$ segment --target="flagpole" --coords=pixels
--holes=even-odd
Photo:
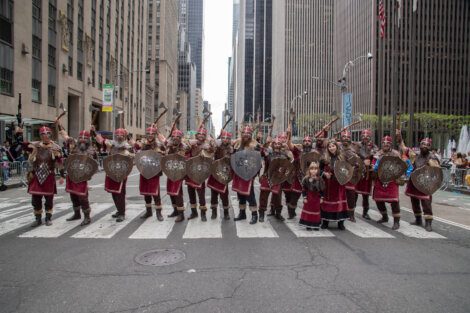
[[[417,0],[413,0],[413,10],[410,10],[409,16],[410,20],[410,34],[409,73],[409,106],[408,110],[410,115],[408,126],[407,144],[411,148],[414,144],[414,121],[415,99],[415,45],[416,41],[415,34],[415,29],[416,25],[415,18],[415,12],[417,8]]]
[[[400,15],[401,10],[400,5],[401,5],[400,1],[395,2],[397,5],[394,11],[394,23],[396,17],[396,27],[392,27],[393,29],[393,48],[392,59],[394,64],[393,68],[392,95],[392,100],[391,104],[392,108],[392,125],[391,134],[393,145],[395,145],[396,141],[396,128],[397,130],[396,119],[399,100],[398,97],[398,80],[399,54],[399,44],[398,40],[399,36],[399,25],[401,16]]]
[[[385,15],[385,13],[380,13],[381,9],[384,10],[383,1],[379,1],[379,34],[380,38],[379,43],[380,41],[379,48],[380,52],[379,63],[379,69],[377,77],[378,83],[377,113],[378,113],[378,138],[377,142],[381,142],[383,135],[383,115],[385,102],[384,101],[384,80],[385,54],[384,47],[385,35],[381,33],[384,29],[385,25],[381,24],[385,22],[381,20],[381,14]]]

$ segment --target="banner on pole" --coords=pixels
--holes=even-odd
[[[112,112],[113,108],[114,87],[113,85],[114,84],[104,84],[103,87],[102,112]]]
[[[342,104],[342,113],[343,127],[345,127],[351,124],[352,122],[352,93],[343,93]]]

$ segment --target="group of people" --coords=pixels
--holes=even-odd
[[[327,229],[332,222],[337,223],[339,230],[345,230],[345,221],[355,222],[355,210],[358,197],[362,196],[363,218],[370,220],[369,212],[371,194],[382,216],[378,223],[388,222],[389,218],[385,204],[390,203],[393,219],[393,229],[400,228],[399,184],[395,180],[382,182],[376,174],[384,157],[394,155],[407,163],[403,178],[409,177],[413,171],[425,166],[439,166],[438,158],[430,152],[432,144],[431,139],[425,138],[420,143],[420,152],[416,155],[404,145],[398,132],[397,137],[399,149],[395,151],[391,136],[385,136],[382,140],[380,150],[372,141],[372,132],[368,128],[361,131],[361,142],[353,142],[350,133],[347,129],[341,132],[340,139],[328,138],[329,127],[325,127],[314,136],[305,136],[300,144],[294,144],[291,139],[290,126],[286,131],[274,136],[269,136],[263,141],[260,136],[253,136],[255,132],[251,126],[243,127],[238,138],[233,138],[230,132],[222,130],[218,139],[210,137],[202,124],[193,139],[185,140],[182,131],[173,128],[167,139],[154,125],[146,129],[146,137],[137,142],[132,140],[125,129],[115,129],[113,140],[105,139],[92,128],[81,132],[77,138],[71,138],[58,122],[60,136],[70,145],[70,155],[78,154],[96,159],[96,153],[91,144],[93,136],[99,144],[106,145],[110,155],[118,154],[131,158],[139,151],[153,150],[162,155],[179,155],[188,160],[201,155],[215,161],[233,156],[241,151],[258,153],[264,164],[262,172],[250,178],[245,177],[232,167],[232,189],[238,196],[239,212],[234,221],[247,220],[247,208],[251,213],[249,224],[264,223],[266,215],[271,215],[280,221],[284,221],[282,195],[284,195],[288,219],[294,219],[299,211],[299,199],[304,199],[298,223],[308,230]],[[77,220],[84,216],[81,226],[91,223],[91,211],[88,199],[88,181],[75,182],[63,170],[64,164],[60,146],[53,142],[51,129],[45,126],[40,128],[40,142],[24,142],[24,148],[30,151],[29,161],[32,163],[28,191],[32,196],[35,220],[32,226],[36,227],[42,224],[43,206],[45,211],[45,225],[52,225],[53,198],[56,191],[55,168],[60,168],[59,184],[66,180],[66,189],[73,205],[73,215],[67,220]],[[167,178],[166,192],[170,197],[173,211],[167,218],[175,218],[175,224],[186,219],[183,192],[184,183],[189,197],[190,211],[188,219],[200,218],[202,222],[207,221],[206,210],[211,209],[210,219],[217,219],[220,198],[223,210],[223,219],[229,220],[229,183],[221,183],[213,173],[206,180],[197,182],[188,177],[173,180]],[[145,202],[146,211],[140,218],[149,218],[155,213],[158,221],[163,221],[160,187],[161,172],[151,177],[145,177],[141,173],[139,190]],[[405,194],[410,197],[415,218],[414,225],[422,226],[424,217],[425,230],[431,231],[433,215],[431,205],[432,197],[418,190],[412,181],[408,180]],[[126,178],[116,182],[107,171],[104,189],[112,195],[116,210],[112,216],[120,223],[126,218]],[[355,171],[356,179],[345,180],[337,175],[349,169]],[[278,166],[277,159],[288,160],[290,171]],[[259,177],[260,186],[259,199],[255,194],[255,180]],[[211,190],[210,205],[206,204],[205,192],[207,187]],[[249,159],[240,161],[241,166],[249,166]],[[285,175],[284,179],[273,180],[273,175]],[[308,153],[313,159],[305,158]]]

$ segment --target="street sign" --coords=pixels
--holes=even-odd
[[[342,98],[342,122],[344,128],[352,123],[352,93],[343,93]]]
[[[113,110],[113,102],[114,92],[114,88],[113,84],[104,84],[103,87],[103,97],[102,112],[112,112]]]

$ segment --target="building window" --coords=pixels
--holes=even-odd
[[[33,35],[32,38],[32,56],[38,59],[41,59],[41,39],[38,37]]]
[[[52,107],[55,107],[56,105],[55,99],[56,87],[52,85],[48,85],[48,105]]]
[[[41,83],[39,80],[33,79],[32,80],[32,101],[37,102],[41,102]]]
[[[2,94],[13,95],[13,71],[9,70],[6,68],[0,67],[0,93]]]
[[[13,36],[13,0],[2,0],[0,3],[0,41],[3,41],[11,45]]]
[[[83,67],[82,63],[78,62],[77,63],[77,77],[81,82],[83,79]]]
[[[69,76],[73,76],[73,58],[69,56],[68,61],[68,72]]]
[[[41,20],[41,0],[33,0],[32,3],[32,11],[33,19],[34,19],[40,22]]]
[[[56,67],[56,48],[50,45],[48,45],[48,65],[54,68]]]
[[[56,23],[57,9],[57,5],[56,0],[49,0],[49,10],[48,25],[49,29],[55,32],[56,32]]]

